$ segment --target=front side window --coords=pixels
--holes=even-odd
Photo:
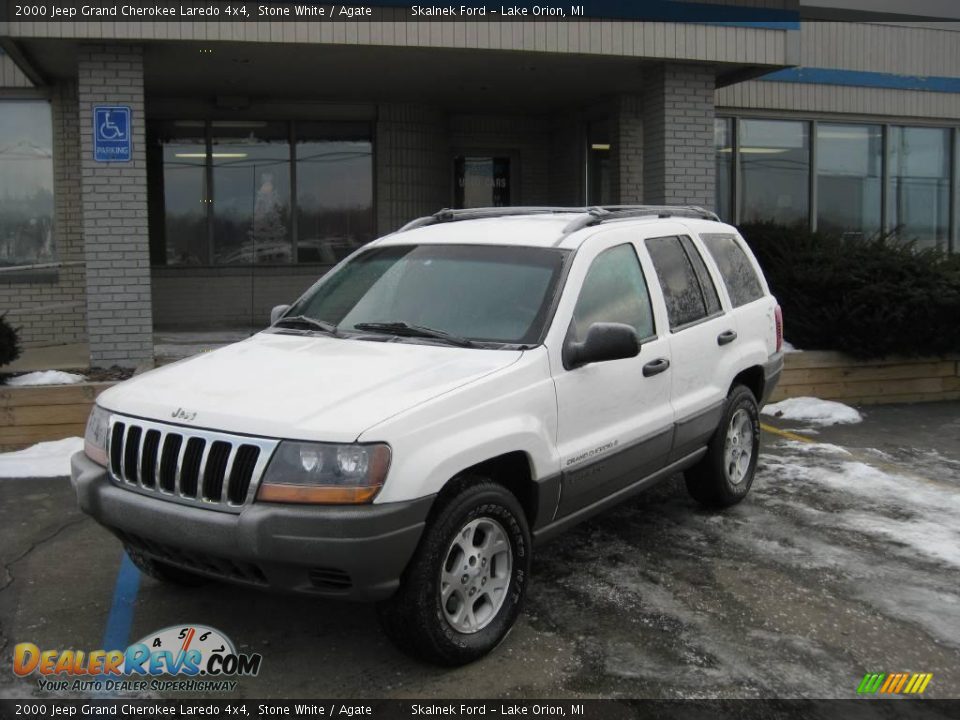
[[[57,257],[53,237],[53,219],[54,209],[51,113],[49,103],[32,101],[2,101],[0,105],[0,267],[32,266],[56,261]]]
[[[595,258],[585,278],[574,310],[570,336],[578,343],[585,339],[589,325],[602,322],[627,324],[635,329],[641,341],[654,335],[654,324],[648,288],[633,245],[625,244],[605,250]]]
[[[671,330],[675,330],[707,316],[708,312],[704,294],[693,265],[678,236],[667,237],[647,239],[646,244],[658,276],[668,313]]]
[[[701,238],[715,261],[726,286],[733,306],[739,307],[762,297],[764,292],[753,266],[742,247],[732,235],[716,234],[703,234]]]
[[[406,245],[377,247],[362,253],[330,275],[290,310],[288,315],[302,315],[334,324],[342,331],[361,330],[366,323],[403,323],[430,328],[474,341],[511,344],[531,344],[539,341],[549,315],[567,252],[554,249],[476,245]]]

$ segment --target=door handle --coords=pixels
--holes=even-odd
[[[737,337],[736,331],[732,330],[728,330],[723,332],[718,335],[717,340],[718,345],[722,346],[730,343],[734,341]]]
[[[643,367],[643,377],[650,377],[661,373],[667,370],[670,365],[670,361],[665,358],[660,358],[647,363]]]

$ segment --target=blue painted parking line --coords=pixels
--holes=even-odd
[[[140,584],[140,573],[124,551],[115,584],[112,603],[105,630],[103,641],[101,647],[105,650],[125,650],[129,644],[134,612],[134,607]]]

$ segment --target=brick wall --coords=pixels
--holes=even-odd
[[[384,234],[396,229],[411,219],[428,214],[451,203],[451,165],[445,113],[436,108],[410,104],[384,104],[379,106],[375,134],[376,196],[378,234]]]
[[[561,206],[582,205],[584,201],[584,149],[585,127],[577,113],[571,112],[556,117],[550,138],[549,172],[548,183],[549,195],[548,204]]]
[[[641,97],[634,95],[623,95],[619,99],[615,113],[615,127],[613,155],[616,159],[614,163],[614,171],[615,197],[619,197],[619,204],[640,204],[644,202],[644,125],[643,121],[644,103]]]
[[[78,85],[80,138],[92,138],[92,108],[96,105],[130,105],[132,114],[133,157],[130,163],[96,163],[87,142],[81,149],[81,193],[86,271],[88,333],[92,364],[134,366],[153,357],[151,297],[148,234],[143,89],[143,51],[138,45],[83,45],[78,52]]]
[[[0,312],[8,311],[8,318],[15,327],[19,327],[22,346],[27,347],[83,342],[86,338],[84,253],[81,230],[79,139],[76,85],[71,82],[64,82],[51,87],[51,99],[54,199],[54,240],[59,261],[65,264],[61,268],[38,275],[6,279],[0,276]]]
[[[665,64],[646,71],[643,97],[643,145],[646,150],[643,168],[643,193],[645,202],[656,204],[692,204],[712,208],[714,204],[715,163],[713,146],[714,100],[715,85],[713,69],[709,66]]]

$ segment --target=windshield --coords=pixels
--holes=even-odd
[[[327,277],[323,282],[291,308],[289,315],[301,315],[335,324],[342,331],[361,330],[369,323],[402,323],[436,330],[473,341],[512,344],[534,344],[539,342],[560,277],[567,251],[548,248],[512,247],[484,245],[415,245],[376,247],[358,255]]]

